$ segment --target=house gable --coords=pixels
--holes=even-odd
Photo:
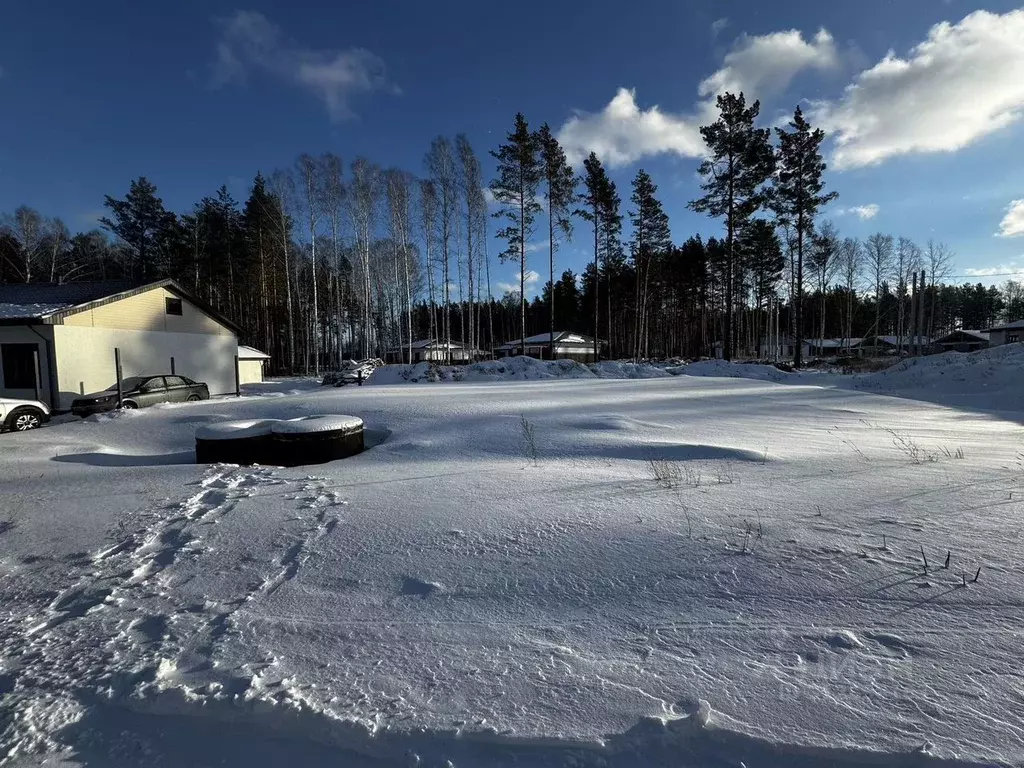
[[[156,285],[137,292],[131,292],[109,300],[66,310],[59,322],[64,325],[75,327],[92,327],[122,330],[153,331],[215,335],[234,335],[234,330],[199,307],[184,293],[174,290],[174,284]],[[181,310],[180,314],[169,312],[168,299],[178,303],[172,308]]]

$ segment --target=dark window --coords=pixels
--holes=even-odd
[[[152,377],[147,380],[139,387],[139,391],[144,393],[151,392],[161,391],[165,389],[164,381],[163,377]]]
[[[11,389],[34,389],[37,383],[36,374],[35,352],[39,349],[36,344],[26,343],[28,344],[6,344],[0,345],[0,361],[3,369],[4,387]]]
[[[170,315],[183,316],[183,304],[182,299],[178,298],[167,297],[165,300],[166,308],[166,314]]]
[[[1020,339],[1019,333],[1012,333],[1007,335],[1007,343],[1018,343]]]

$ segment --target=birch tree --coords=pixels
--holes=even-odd
[[[374,243],[374,231],[379,211],[380,189],[380,171],[375,165],[363,158],[358,158],[351,165],[351,189],[352,199],[351,214],[353,218],[356,250],[359,258],[360,270],[359,280],[361,297],[360,301],[362,313],[362,339],[361,348],[363,358],[368,357],[375,344],[374,332],[372,327],[373,305],[371,270],[371,254]]]
[[[319,376],[320,368],[319,317],[316,241],[317,237],[317,229],[321,216],[321,193],[319,187],[320,181],[319,176],[320,170],[318,162],[309,154],[303,154],[298,157],[296,168],[302,194],[298,198],[306,220],[311,262],[311,292],[312,300],[311,335],[314,375]]]
[[[412,292],[411,214],[410,191],[412,184],[411,174],[398,169],[389,169],[385,174],[385,191],[388,207],[390,236],[395,246],[397,269],[396,282],[400,281],[402,297],[404,301],[401,313],[405,326],[407,345],[407,362],[411,365],[413,361]]]
[[[447,364],[451,364],[451,350],[452,340],[450,307],[451,303],[450,257],[458,207],[458,177],[455,160],[450,141],[446,137],[440,136],[433,140],[424,162],[430,179],[434,184],[437,194],[437,210],[436,221],[438,228],[438,243],[440,250],[443,306],[442,310],[444,349],[444,359]]]
[[[875,300],[875,318],[872,335],[877,337],[880,333],[882,294],[882,288],[891,274],[894,249],[894,241],[893,236],[881,233],[875,233],[869,237],[866,243],[866,258],[874,284]]]

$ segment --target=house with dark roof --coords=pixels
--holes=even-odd
[[[542,359],[571,359],[586,363],[595,361],[595,342],[594,338],[565,331],[555,331],[553,335],[553,356],[552,352],[552,334],[548,332],[509,341],[495,348],[495,358],[522,355]],[[603,349],[606,345],[604,341],[598,339],[599,348]]]
[[[1019,320],[994,327],[988,330],[991,346],[997,346],[1024,341],[1024,319]]]
[[[981,350],[990,347],[990,335],[987,331],[961,329],[956,330],[936,339],[932,342],[936,352],[948,352],[953,351],[967,353]]]
[[[168,278],[144,285],[110,281],[57,284],[0,284],[0,396],[41,399],[55,410],[68,410],[73,399],[83,393],[106,390],[116,381],[115,349],[120,356],[122,377],[171,373],[207,383],[212,394],[235,392],[239,327]]]
[[[453,364],[462,364],[476,362],[490,357],[489,353],[479,349],[475,349],[458,341],[452,341],[449,348],[444,340],[417,340],[417,341],[387,350],[385,354],[385,361],[389,363],[405,363],[409,359],[410,347],[412,355],[412,362],[417,363],[427,361],[443,363],[450,359]]]

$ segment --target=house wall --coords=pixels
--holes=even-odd
[[[162,286],[134,296],[64,317],[63,326],[80,327],[93,327],[141,331],[163,331],[175,333],[233,336],[233,332],[192,304],[186,299],[182,299],[182,315],[167,315],[166,310],[166,298],[181,298]]]
[[[990,333],[990,346],[1000,346],[1006,343],[1006,330],[992,330]]]
[[[239,384],[258,383],[263,382],[263,360],[257,359],[252,360],[239,360]]]
[[[37,398],[53,407],[50,387],[53,355],[53,326],[38,325],[34,326],[0,326],[0,345],[8,343],[37,345],[39,356],[40,389]],[[0,357],[0,396],[25,399],[37,399],[36,389],[7,388],[2,367],[2,357]]]
[[[61,410],[70,408],[71,401],[82,392],[102,391],[116,381],[114,349],[121,350],[123,376],[169,373],[171,369],[170,359],[174,356],[176,373],[207,384],[211,394],[234,393],[234,358],[237,353],[237,339],[233,334],[134,330],[66,325],[52,326],[55,351]]]

